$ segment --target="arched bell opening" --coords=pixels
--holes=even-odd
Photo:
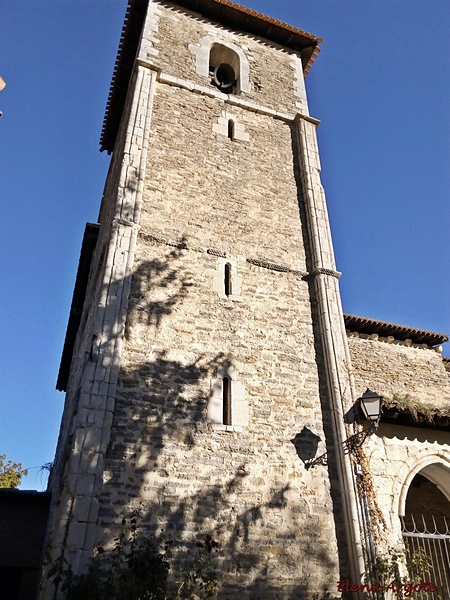
[[[230,48],[222,44],[214,43],[211,47],[209,61],[209,72],[212,79],[212,83],[223,92],[237,94],[240,92],[240,59],[238,54]]]
[[[415,474],[409,484],[404,505],[404,514],[400,516],[402,527],[402,533],[406,551],[407,564],[410,577],[417,581],[428,581],[436,585],[436,592],[430,592],[427,598],[436,600],[440,598],[450,598],[450,473],[448,467],[441,464],[435,463],[425,467]]]

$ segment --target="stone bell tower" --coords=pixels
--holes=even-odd
[[[346,436],[342,416],[352,404],[353,392],[336,269],[323,190],[316,136],[318,121],[309,115],[304,79],[317,54],[319,38],[226,0],[130,0],[102,133],[102,149],[113,154],[97,225],[87,225],[58,384],[67,394],[56,459],[50,483],[53,496],[48,544],[54,559],[64,554],[75,572],[83,571],[95,547],[111,544],[121,521],[139,506],[141,526],[148,532],[168,534],[179,543],[179,556],[203,534],[212,534],[222,545],[220,598],[323,598],[336,596],[336,581],[343,575],[359,580],[363,566],[353,478],[341,445]],[[309,472],[305,462],[328,449],[329,463]],[[54,597],[48,588],[42,597]]]

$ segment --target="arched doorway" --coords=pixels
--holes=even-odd
[[[409,560],[415,556],[416,560],[421,552],[430,561],[430,569],[428,573],[416,566],[412,575],[422,582],[428,581],[437,585],[436,593],[428,594],[427,598],[438,600],[450,600],[450,469],[442,464],[434,463],[423,468],[414,475],[409,484],[401,516],[402,532]]]

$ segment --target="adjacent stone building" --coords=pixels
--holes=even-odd
[[[41,492],[26,490],[19,490],[12,488],[0,488],[0,587],[2,600],[35,600],[40,578],[41,560],[41,555],[45,534],[48,515],[49,496],[48,492]]]
[[[98,223],[86,226],[58,384],[67,394],[56,458],[49,484],[52,497],[47,546],[51,561],[63,556],[77,573],[84,571],[96,547],[110,548],[123,520],[139,512],[139,526],[147,532],[175,539],[174,552],[181,564],[198,539],[211,534],[220,544],[220,598],[338,598],[337,581],[344,577],[356,582],[370,579],[369,563],[374,554],[401,540],[401,516],[411,479],[419,472],[450,498],[450,487],[431,474],[440,468],[447,483],[450,448],[446,441],[449,382],[441,355],[433,350],[446,336],[343,315],[315,137],[318,121],[309,114],[304,79],[318,52],[320,38],[225,0],[130,0],[100,143],[112,156]],[[362,429],[357,400],[368,386],[391,399],[391,419],[353,453],[345,440]],[[401,395],[434,409],[420,436],[404,421],[411,412],[399,400]],[[53,598],[56,590],[43,578],[42,598]],[[439,433],[433,418],[443,420]],[[310,464],[325,451],[326,459]]]

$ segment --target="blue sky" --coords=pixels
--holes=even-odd
[[[338,267],[342,271],[341,288],[345,312],[450,334],[449,292],[450,168],[450,3],[446,0],[248,0],[243,4],[324,38],[322,50],[306,80],[311,114],[322,121],[319,131],[323,183],[326,191]],[[0,403],[0,452],[30,468],[53,460],[64,397],[55,387],[85,221],[96,222],[109,156],[98,151],[101,127],[127,0],[4,0],[0,7],[0,74],[8,84],[0,94],[0,146],[2,286],[0,292],[2,397]],[[21,487],[41,490],[45,480],[35,467]]]

